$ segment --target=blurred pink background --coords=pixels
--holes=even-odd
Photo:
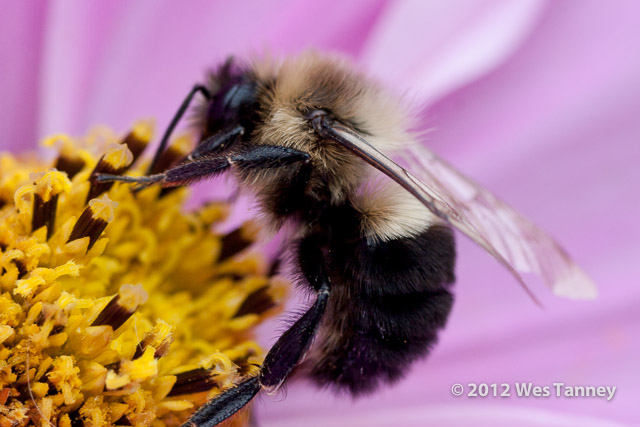
[[[449,323],[430,359],[416,363],[407,379],[357,403],[301,383],[289,384],[286,399],[266,397],[257,406],[260,426],[354,426],[499,425],[608,426],[640,423],[640,288],[638,266],[640,259],[639,194],[640,168],[640,3],[633,1],[405,1],[189,1],[104,1],[3,2],[0,24],[0,149],[16,151],[34,147],[40,137],[55,132],[84,133],[92,124],[103,123],[123,132],[138,117],[156,117],[159,129],[166,124],[193,83],[200,79],[205,69],[232,54],[241,57],[254,52],[294,53],[308,46],[345,53],[391,87],[426,106],[423,127],[434,129],[424,143],[500,196],[557,238],[599,284],[600,297],[593,302],[578,302],[556,299],[541,286],[534,289],[547,308],[540,311],[497,263],[467,240],[459,239],[457,302]],[[513,389],[514,382],[531,382],[543,386],[558,382],[574,385],[617,386],[613,400],[593,398],[517,398]],[[451,385],[470,382],[511,383],[512,397],[452,397]],[[276,336],[269,331],[262,341],[271,343]]]

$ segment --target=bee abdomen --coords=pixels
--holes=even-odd
[[[418,236],[385,242],[372,246],[359,242],[339,246],[332,249],[336,261],[332,269],[333,288],[328,310],[308,366],[312,377],[317,383],[356,395],[372,392],[382,383],[390,383],[402,377],[414,360],[425,356],[436,342],[438,331],[445,326],[454,299],[448,288],[454,279],[455,248],[451,231],[445,227],[431,227]]]

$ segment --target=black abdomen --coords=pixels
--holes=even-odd
[[[348,391],[355,395],[373,391],[381,382],[392,382],[400,378],[414,360],[426,355],[437,338],[437,333],[445,324],[451,309],[453,297],[448,288],[454,280],[455,247],[451,230],[443,226],[432,226],[419,236],[368,245],[364,238],[344,239],[350,234],[348,230],[334,230],[329,242],[331,294],[326,314],[311,355],[306,364],[312,378],[321,385]],[[310,236],[300,245],[300,258],[304,259],[305,244],[317,244],[317,237]],[[302,263],[303,270],[310,269]]]

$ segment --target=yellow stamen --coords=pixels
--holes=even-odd
[[[260,253],[247,249],[259,234],[258,226],[250,222],[225,236],[211,230],[232,212],[228,203],[210,203],[190,213],[184,206],[189,191],[181,187],[170,192],[154,186],[136,194],[128,184],[97,183],[94,172],[144,174],[149,161],[135,161],[153,136],[149,122],[139,122],[123,138],[102,127],[81,140],[60,134],[43,141],[60,152],[52,164],[33,156],[0,155],[0,425],[71,426],[76,423],[95,425],[175,426],[183,422],[210,397],[257,373],[265,351],[251,338],[254,326],[280,309],[287,287],[283,280],[268,277],[268,265]],[[183,137],[164,154],[158,167],[166,167],[194,146],[192,139]]]
[[[109,148],[101,161],[103,161],[113,168],[117,170],[125,167],[130,165],[133,159],[133,155],[126,145],[122,144],[112,144]]]
[[[135,138],[141,141],[150,141],[153,135],[153,124],[149,121],[139,121],[134,124],[131,133]]]
[[[71,183],[65,174],[57,171],[50,171],[43,174],[36,180],[35,193],[39,195],[44,202],[50,201],[51,197],[62,193],[68,193],[71,189]]]

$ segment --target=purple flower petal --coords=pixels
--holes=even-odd
[[[3,18],[0,18],[0,92],[0,128],[3,133],[3,138],[0,142],[0,150],[7,150],[31,148],[35,146],[36,132],[35,126],[38,118],[39,79],[41,75],[43,29],[47,8],[43,2],[33,2],[9,2],[3,5]],[[32,145],[26,142],[33,141]]]
[[[338,50],[353,56],[395,89],[410,89],[408,97],[433,103],[423,118],[424,127],[437,129],[427,137],[430,147],[556,236],[599,284],[600,298],[592,303],[558,300],[537,287],[547,309],[539,311],[500,266],[470,242],[460,239],[456,306],[449,324],[429,359],[416,364],[405,381],[357,402],[316,390],[304,382],[290,383],[286,401],[265,398],[266,405],[256,405],[263,425],[504,425],[607,425],[636,422],[640,350],[638,305],[640,294],[636,264],[640,246],[640,230],[637,225],[640,146],[640,55],[636,54],[640,31],[640,4],[632,1],[497,2],[255,1],[238,4],[225,2],[53,2],[39,9],[34,2],[8,6],[0,24],[0,128],[7,135],[0,148],[20,149],[25,140],[53,132],[83,133],[93,123],[103,122],[124,131],[139,116],[156,116],[162,129],[193,82],[200,80],[204,69],[232,53],[241,57],[267,48],[276,53],[292,53],[311,45],[323,50]],[[533,382],[545,386],[559,380],[571,385],[614,385],[619,388],[614,400],[578,398],[482,398],[452,397],[452,384]]]
[[[489,1],[485,0],[463,1],[455,0],[446,2],[428,1],[410,1],[393,3],[388,7],[367,43],[363,55],[363,61],[371,70],[373,74],[383,79],[388,85],[408,94],[408,98],[432,102],[441,96],[489,71],[511,54],[528,34],[535,23],[544,3],[539,1]]]

